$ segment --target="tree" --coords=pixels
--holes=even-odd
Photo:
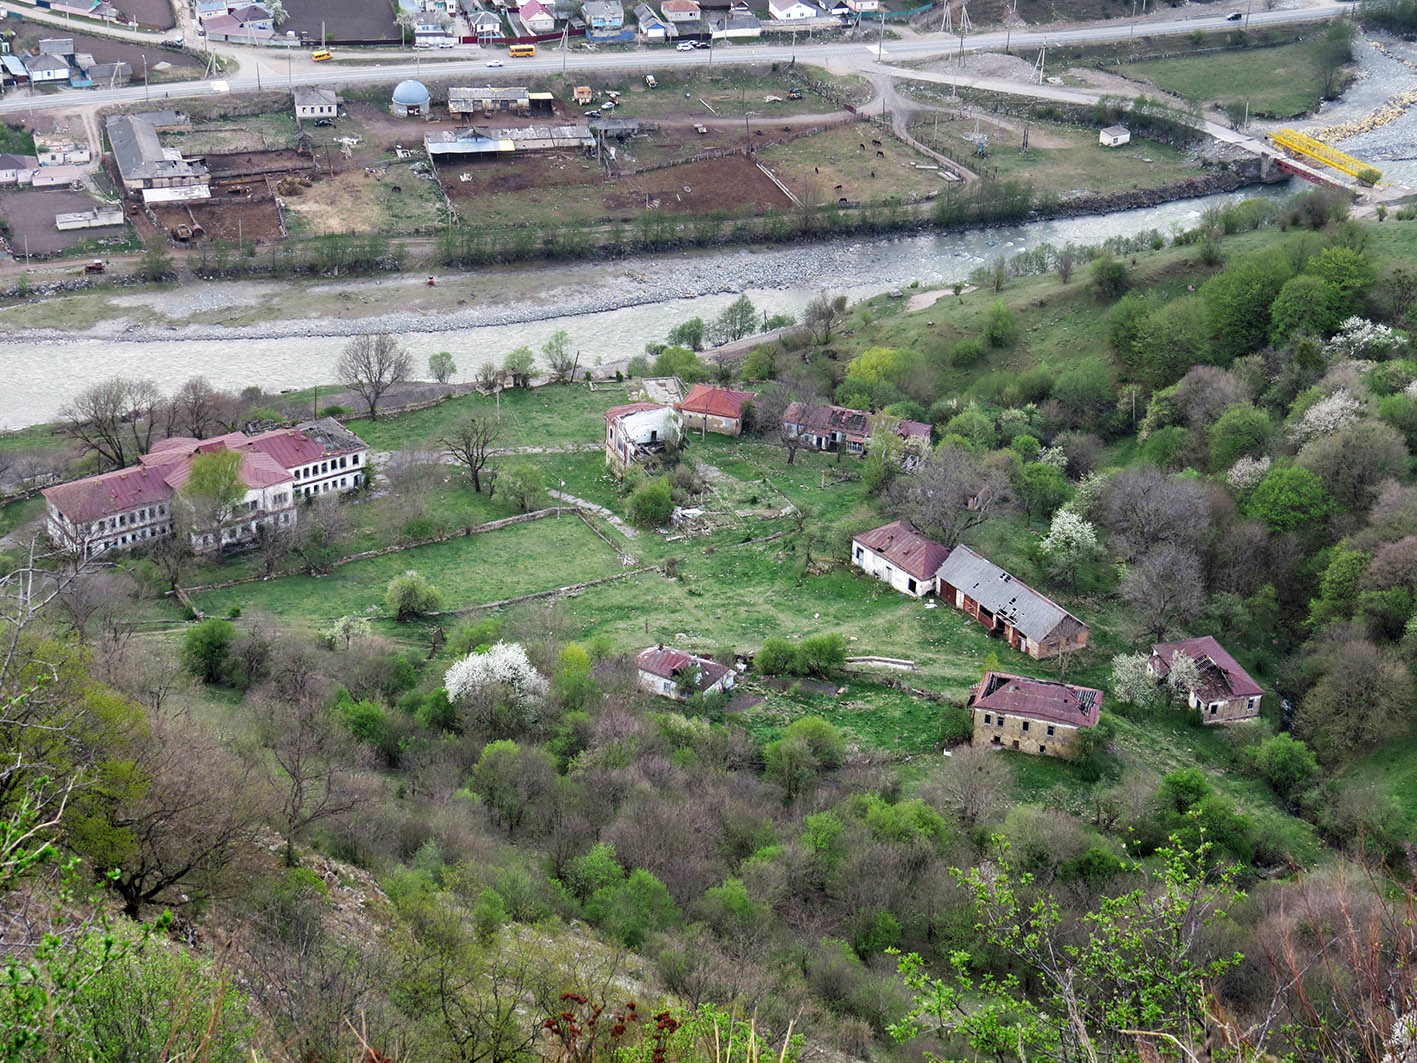
[[[1001,300],[996,300],[989,310],[985,328],[985,336],[990,346],[996,348],[1008,347],[1017,339],[1018,327],[1011,309]]]
[[[1199,291],[1219,363],[1225,364],[1262,346],[1269,337],[1271,306],[1285,282],[1293,275],[1293,267],[1279,254],[1261,254],[1238,259],[1203,284]]]
[[[694,317],[671,328],[666,338],[668,345],[684,347],[696,352],[703,350],[705,337],[705,324],[702,318]]]
[[[1100,508],[1100,522],[1112,537],[1112,544],[1125,560],[1133,560],[1160,543],[1199,547],[1210,531],[1210,505],[1203,488],[1192,480],[1169,476],[1154,468],[1126,468],[1107,480]]]
[[[237,426],[233,399],[217,390],[202,376],[194,376],[186,381],[173,396],[167,408],[172,433],[184,433],[193,438],[205,438],[219,428],[233,428]]]
[[[549,688],[548,680],[534,667],[521,644],[499,641],[483,653],[473,653],[454,663],[445,673],[444,684],[452,703],[478,717],[473,721],[485,734],[497,730],[531,730],[539,727]]]
[[[656,528],[665,526],[669,522],[674,506],[669,481],[664,477],[660,477],[641,485],[632,492],[629,498],[627,509],[631,522],[640,527],[647,528]]]
[[[1017,490],[1030,516],[1047,516],[1068,498],[1070,487],[1062,470],[1053,465],[1041,462],[1030,462],[1023,466],[1017,477]]]
[[[1409,456],[1403,437],[1390,425],[1367,418],[1306,443],[1297,456],[1297,464],[1304,470],[1317,476],[1324,488],[1342,509],[1356,514],[1372,505],[1382,484],[1401,475],[1407,468]]]
[[[491,392],[499,389],[501,375],[494,362],[490,360],[484,360],[478,368],[476,380],[478,388],[485,392]]]
[[[171,279],[174,275],[173,260],[167,248],[165,238],[161,236],[155,236],[144,241],[145,251],[138,264],[138,274],[141,279],[151,282],[158,282]]]
[[[535,356],[529,347],[521,346],[511,351],[505,356],[503,367],[505,372],[512,377],[512,386],[524,388],[530,387],[535,368]]]
[[[211,618],[190,627],[183,639],[182,656],[183,663],[196,678],[208,684],[220,682],[226,675],[228,657],[236,637],[236,627],[228,621]]]
[[[282,0],[269,0],[269,2],[265,5],[272,18],[273,26],[278,27],[288,20],[288,13]]]
[[[300,690],[298,684],[288,697],[275,688],[263,689],[253,700],[252,718],[256,740],[270,755],[265,761],[265,779],[285,841],[286,866],[295,866],[295,839],[311,825],[354,809],[365,795],[357,772],[368,756],[310,686]]]
[[[1323,339],[1332,334],[1346,315],[1341,296],[1333,287],[1319,277],[1309,274],[1301,274],[1289,279],[1280,289],[1271,306],[1270,342],[1278,347],[1291,338],[1306,335]]]
[[[1274,532],[1293,532],[1311,527],[1335,511],[1337,505],[1318,476],[1308,469],[1296,466],[1273,467],[1251,494],[1244,507],[1245,514],[1263,522]]]
[[[421,574],[411,570],[390,580],[385,593],[386,608],[401,622],[438,611],[443,605],[442,595]]]
[[[825,771],[839,767],[845,758],[845,742],[839,730],[827,721],[818,717],[807,717],[796,721],[787,728],[782,737],[766,746],[763,753],[766,772],[782,786],[789,800],[795,798],[811,779]]]
[[[522,748],[509,739],[487,743],[472,773],[471,788],[481,797],[497,823],[513,835],[535,813],[554,788],[557,776],[554,758],[543,749],[535,747]]]
[[[1079,568],[1099,558],[1102,551],[1093,525],[1067,508],[1061,508],[1054,513],[1047,536],[1038,545],[1046,566],[1052,574],[1066,578],[1070,588],[1075,588]]]
[[[924,359],[917,351],[876,346],[866,349],[847,365],[846,379],[838,393],[841,398],[847,399],[854,395],[861,395],[860,401],[871,409],[888,405],[918,387],[925,369]]]
[[[586,903],[586,917],[629,948],[639,948],[650,935],[677,925],[682,917],[665,884],[647,870],[637,867],[623,883],[600,888]]]
[[[1059,249],[1055,257],[1055,268],[1061,283],[1067,284],[1078,261],[1079,255],[1079,249],[1074,244],[1070,243]]]
[[[542,345],[542,354],[551,372],[553,382],[570,383],[574,376],[576,358],[571,349],[570,335],[564,330],[558,330]]]
[[[440,351],[429,356],[428,369],[431,376],[440,384],[446,384],[457,371],[454,360],[450,352]]]
[[[1263,456],[1273,435],[1274,427],[1272,420],[1267,412],[1246,403],[1229,406],[1208,430],[1211,469],[1219,471],[1229,469],[1241,456]]]
[[[501,422],[487,416],[469,415],[458,421],[448,435],[439,438],[438,442],[451,455],[455,462],[465,468],[472,479],[475,492],[481,492],[481,475],[491,456],[493,446],[501,436]]]
[[[221,544],[223,530],[233,517],[238,503],[245,497],[247,487],[241,478],[243,456],[239,451],[219,450],[195,455],[191,458],[189,476],[180,488],[179,496],[189,509],[192,530],[196,535],[211,537]]]
[[[299,557],[307,572],[312,575],[320,575],[329,572],[344,554],[353,533],[352,526],[344,507],[338,499],[327,497],[318,500],[302,509],[291,543],[291,549]]]
[[[1318,779],[1320,772],[1319,764],[1313,752],[1301,741],[1288,734],[1278,734],[1267,739],[1254,748],[1251,754],[1257,771],[1283,800],[1292,803],[1298,794]]]
[[[732,342],[754,333],[757,329],[758,317],[757,311],[750,299],[745,294],[741,296],[723,310],[714,321],[709,330],[710,336],[716,345]]]
[[[65,431],[87,451],[95,453],[106,468],[121,468],[132,463],[148,450],[152,441],[157,412],[163,399],[155,383],[149,380],[114,377],[83,389],[61,410],[59,415]]]
[[[822,345],[829,343],[833,334],[845,321],[847,305],[846,295],[832,296],[825,291],[812,298],[805,309],[803,319],[815,343]]]
[[[520,512],[528,512],[543,504],[545,500],[546,487],[541,471],[536,467],[524,462],[516,462],[499,469],[495,482],[497,487],[508,501]]]
[[[1301,698],[1295,721],[1295,732],[1307,741],[1325,765],[1340,766],[1371,750],[1380,742],[1408,725],[1413,708],[1413,690],[1410,670],[1395,654],[1379,650],[1370,640],[1341,632],[1336,640],[1316,653],[1322,672],[1316,684]]]
[[[412,367],[411,357],[389,333],[357,335],[347,343],[335,367],[336,377],[347,387],[361,396],[367,407],[369,418],[376,419],[380,401],[389,390],[409,377]]]
[[[1160,701],[1160,691],[1157,677],[1149,668],[1150,655],[1145,653],[1116,655],[1112,660],[1109,683],[1112,694],[1119,700],[1144,709],[1156,708]]]
[[[1171,628],[1194,617],[1203,603],[1203,588],[1199,559],[1190,550],[1167,544],[1154,547],[1129,567],[1121,582],[1120,591],[1123,599],[1135,612],[1142,630],[1159,642]]]
[[[1125,264],[1119,261],[1108,253],[1094,260],[1090,268],[1090,284],[1093,292],[1099,299],[1112,300],[1121,297],[1130,285],[1130,279]]]
[[[979,457],[960,447],[943,443],[914,474],[896,479],[887,493],[888,504],[896,512],[909,518],[921,532],[947,548],[956,545],[965,533],[992,517],[1008,496],[1007,482],[997,470],[985,464]]]
[[[923,796],[934,806],[957,813],[967,828],[973,828],[997,812],[1011,779],[1008,764],[986,746],[960,745],[951,750],[951,754],[925,784]]]

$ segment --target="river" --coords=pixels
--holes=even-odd
[[[653,256],[628,261],[557,264],[440,279],[440,285],[475,285],[493,275],[498,285],[518,293],[516,299],[433,314],[395,312],[368,319],[351,312],[237,328],[195,324],[138,327],[116,320],[83,332],[13,331],[20,318],[5,314],[0,359],[10,383],[0,394],[0,426],[12,429],[50,420],[83,387],[116,375],[147,377],[169,392],[197,373],[226,390],[258,385],[269,391],[323,384],[334,379],[332,367],[347,336],[360,331],[388,330],[398,335],[421,369],[432,352],[452,351],[462,380],[471,378],[479,363],[523,344],[537,349],[556,329],[567,329],[586,367],[623,362],[686,318],[711,318],[742,292],[762,310],[800,315],[807,302],[822,289],[846,294],[854,300],[909,286],[937,287],[962,280],[981,264],[1046,243],[1097,244],[1111,236],[1192,227],[1207,207],[1252,196],[1278,197],[1288,193],[1287,186],[1272,186],[1115,213],[976,231]],[[281,286],[232,281],[227,298],[219,281],[170,292],[116,296],[114,303],[165,308],[178,321],[184,300],[194,310],[242,299],[261,301]],[[311,284],[312,296],[396,286],[416,296],[419,278],[399,277]]]

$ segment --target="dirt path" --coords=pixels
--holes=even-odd
[[[593,513],[602,518],[628,539],[633,539],[639,536],[640,532],[627,524],[607,508],[556,489],[550,489],[547,493],[554,499],[570,504],[584,511]]]

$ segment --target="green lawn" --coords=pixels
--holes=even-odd
[[[755,739],[763,743],[775,740],[790,723],[807,715],[824,718],[842,730],[850,743],[863,751],[888,750],[908,754],[930,753],[939,746],[939,705],[883,685],[862,680],[853,680],[845,684],[845,694],[817,693],[801,690],[780,691],[754,686],[753,692],[767,695],[764,702],[736,718]]]
[[[1402,737],[1389,742],[1357,764],[1348,774],[1348,781],[1373,782],[1391,795],[1400,812],[1409,836],[1417,835],[1417,729]]]
[[[251,583],[197,595],[197,607],[210,615],[226,615],[235,607],[246,613],[261,611],[286,620],[324,620],[352,614],[383,613],[383,591],[390,579],[409,570],[418,571],[443,593],[447,608],[461,608],[617,573],[622,567],[616,555],[576,517],[566,516],[517,525],[506,529],[347,564],[322,577],[297,576],[268,582]]]
[[[495,445],[500,448],[594,442],[604,439],[604,410],[627,401],[626,392],[611,386],[593,392],[583,384],[507,390],[499,398],[474,394],[453,399],[428,409],[375,421],[349,421],[349,427],[360,435],[375,451],[418,449],[437,449],[437,441],[466,416],[498,416],[503,429]]]
[[[1264,48],[1257,48],[1170,59],[1150,60],[1123,66],[1120,70],[1129,77],[1148,80],[1162,89],[1203,105],[1243,104],[1248,99],[1251,116],[1285,119],[1308,114],[1318,105],[1324,85],[1324,75],[1319,55],[1321,41],[1312,40]]]

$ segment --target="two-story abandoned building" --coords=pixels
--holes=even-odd
[[[638,402],[611,407],[604,414],[606,426],[605,453],[607,465],[618,475],[622,475],[629,466],[636,464],[652,464],[667,446],[676,446],[682,438],[682,416],[671,406],[649,402]]]
[[[1070,757],[1075,752],[1079,731],[1098,724],[1102,695],[1099,690],[1056,681],[988,671],[971,692],[967,705],[972,714],[973,744],[1005,748],[1036,755]]]

